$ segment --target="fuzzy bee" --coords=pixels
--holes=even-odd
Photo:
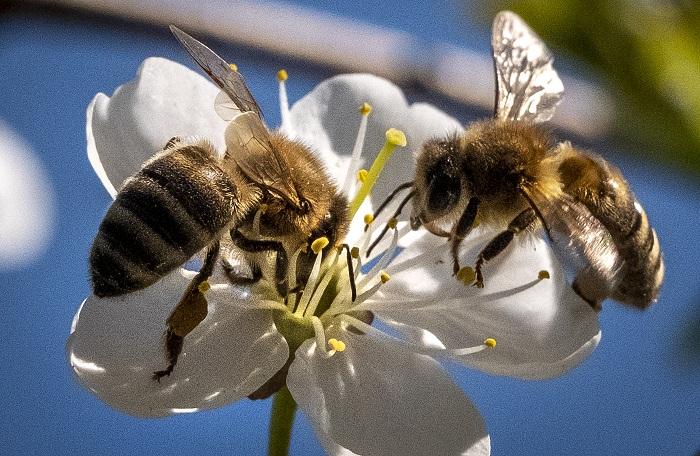
[[[424,144],[418,157],[413,188],[412,229],[424,227],[437,235],[447,237],[451,243],[454,274],[460,271],[458,256],[460,242],[468,236],[477,219],[482,224],[504,229],[483,248],[475,260],[475,286],[483,287],[485,282],[483,266],[506,249],[517,235],[543,227],[560,259],[575,269],[574,290],[595,308],[607,297],[638,308],[645,308],[656,300],[664,275],[664,265],[658,238],[643,209],[618,169],[598,155],[574,147],[568,142],[554,143],[541,123],[550,119],[564,92],[562,83],[553,67],[553,57],[543,42],[515,13],[505,11],[498,14],[493,22],[492,47],[496,78],[496,102],[494,119],[469,124],[464,133],[431,140]]]
[[[226,153],[222,159],[207,140],[188,142],[174,138],[123,185],[100,225],[90,253],[90,270],[94,295],[99,297],[116,296],[148,287],[201,251],[207,252],[200,271],[191,282],[168,320],[165,343],[168,362],[167,368],[153,374],[156,380],[171,373],[176,364],[184,339],[206,316],[207,305],[202,286],[211,275],[224,250],[230,247],[241,257],[250,270],[248,275],[235,274],[230,266],[224,265],[231,282],[252,284],[264,277],[271,279],[282,298],[289,292],[287,272],[291,255],[313,239],[324,237],[329,239],[328,250],[345,237],[349,223],[348,202],[325,171],[321,162],[308,147],[281,134],[268,131],[263,122],[261,110],[248,89],[242,76],[206,46],[172,25],[171,30],[192,57],[221,89],[237,112],[225,130]],[[298,254],[297,283],[306,283],[315,256],[309,251]]]

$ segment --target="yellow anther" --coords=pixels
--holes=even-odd
[[[267,211],[269,207],[268,205],[263,203],[259,206],[259,210],[261,214],[265,214]]]
[[[330,243],[327,237],[320,237],[313,241],[311,245],[311,248],[314,253],[317,254]]]
[[[201,294],[205,294],[211,287],[208,281],[205,280],[198,285],[198,289]]]
[[[496,343],[496,339],[492,338],[488,338],[484,340],[484,346],[485,344],[488,348],[492,348],[496,347],[497,341]]]
[[[362,183],[364,183],[366,180],[368,175],[368,171],[365,169],[360,169],[358,172],[357,177],[358,181]]]
[[[346,344],[342,341],[338,340],[334,338],[332,338],[328,340],[328,344],[334,352],[343,352],[346,348]]]
[[[383,284],[388,282],[390,280],[391,276],[387,273],[384,271],[383,270],[380,274],[380,279]]]
[[[362,104],[359,110],[361,114],[365,116],[369,115],[372,110],[372,106],[368,103],[366,102]]]
[[[550,273],[546,270],[540,270],[538,274],[538,278],[539,280],[548,279],[550,278]]]
[[[406,136],[402,131],[394,128],[391,128],[386,131],[386,139],[389,144],[396,146],[405,147],[407,144]]]
[[[359,248],[355,246],[356,247],[352,247],[350,253],[352,258],[355,259],[359,258],[360,256],[360,252]]]
[[[457,280],[458,280],[466,285],[469,285],[473,283],[476,277],[475,270],[471,267],[465,266],[458,271],[456,275]]]
[[[238,71],[238,68],[236,64],[234,63],[230,63],[229,66],[231,69],[232,70],[236,72]]]
[[[366,214],[363,218],[365,224],[367,225],[371,224],[374,220],[374,218],[373,214]]]
[[[387,226],[391,229],[395,229],[397,225],[398,221],[396,218],[392,218],[387,222]]]
[[[277,77],[278,81],[286,81],[288,78],[288,74],[286,70],[282,69],[280,69],[277,73]]]

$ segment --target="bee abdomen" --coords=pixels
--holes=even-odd
[[[206,151],[196,146],[187,146],[163,154],[150,162],[126,183],[105,216],[91,250],[90,264],[94,293],[98,296],[114,296],[144,288],[154,283],[170,271],[182,264],[212,241],[232,220],[236,199],[235,186]]]
[[[640,204],[634,201],[635,217],[630,229],[622,240],[618,242],[618,248],[624,261],[620,282],[614,291],[613,298],[619,301],[641,308],[647,307],[656,299],[663,280],[665,268],[659,243],[656,233],[649,223],[646,213]]]

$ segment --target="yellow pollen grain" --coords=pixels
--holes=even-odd
[[[387,226],[391,229],[395,229],[397,225],[398,221],[396,218],[392,218],[387,222]]]
[[[546,270],[540,270],[538,274],[538,278],[539,280],[548,279],[550,278],[550,273]]]
[[[366,180],[368,175],[368,171],[365,169],[360,169],[357,174],[357,178],[359,182],[364,183]]]
[[[372,110],[372,106],[368,103],[366,102],[362,104],[359,110],[362,115],[365,116],[369,115]]]
[[[278,81],[286,81],[288,78],[288,74],[286,70],[282,69],[280,69],[277,73],[277,77]]]
[[[466,285],[469,285],[474,282],[476,276],[475,272],[473,268],[469,266],[465,266],[458,271],[456,275],[457,280],[458,280]]]
[[[387,273],[384,271],[383,270],[380,274],[380,279],[383,284],[388,282],[390,280],[391,276]]]
[[[238,68],[236,64],[234,63],[230,63],[229,65],[230,69],[234,71],[235,72],[239,71],[238,70]]]
[[[492,338],[488,338],[484,340],[484,346],[485,344],[488,348],[492,348],[496,347],[497,341],[496,343],[496,339]]]
[[[386,139],[389,144],[396,146],[405,147],[407,144],[407,140],[405,134],[400,130],[393,128],[391,128],[386,131]]]
[[[313,241],[311,245],[311,248],[314,253],[317,254],[330,243],[327,237],[320,237]]]
[[[203,281],[198,285],[198,289],[200,293],[205,294],[211,287],[208,281]]]
[[[367,225],[371,224],[374,220],[374,218],[373,214],[366,214],[363,218],[365,224]]]
[[[350,252],[352,258],[355,259],[359,258],[360,254],[360,252],[359,248],[355,246],[354,248],[353,246]]]
[[[268,209],[268,205],[263,203],[259,206],[259,210],[261,214],[265,214],[266,213]]]
[[[346,348],[346,344],[342,341],[338,340],[334,338],[332,338],[328,340],[328,344],[334,351],[339,352],[343,352]]]

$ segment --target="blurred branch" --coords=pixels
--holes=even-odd
[[[555,0],[548,2],[532,0],[502,0],[490,5],[482,14],[489,19],[497,9],[509,8],[522,15],[553,48],[560,48],[580,59],[607,79],[619,107],[613,126],[614,135],[637,148],[639,152],[655,158],[664,158],[684,168],[700,173],[700,7],[696,1],[668,1],[594,0],[583,2],[576,0]]]
[[[227,41],[330,67],[336,71],[373,73],[402,84],[419,83],[459,101],[491,110],[493,106],[494,81],[491,57],[441,43],[424,43],[409,33],[389,29],[352,20],[335,15],[279,2],[242,0],[234,1],[201,0],[194,2],[183,0],[38,0],[39,3],[65,6],[165,26],[173,23],[192,33],[209,35]],[[591,83],[566,75],[561,75],[568,92],[552,123],[588,139],[603,135],[608,128],[613,108],[606,93]]]

